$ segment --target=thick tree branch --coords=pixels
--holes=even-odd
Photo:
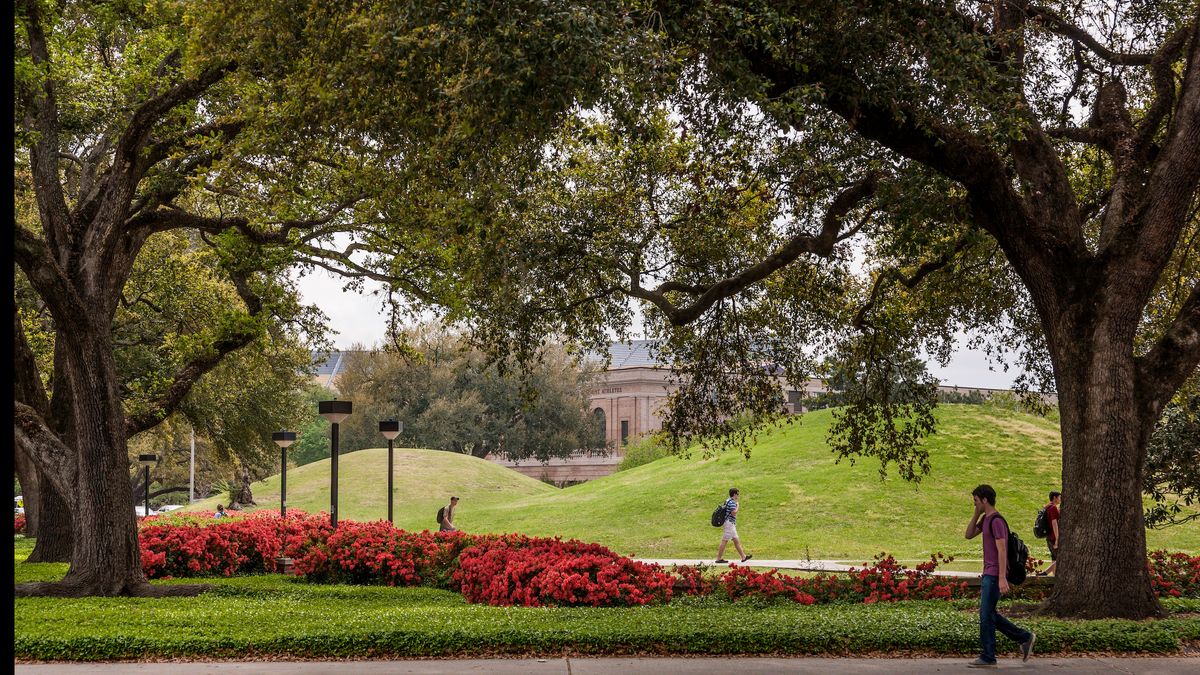
[[[42,382],[33,352],[27,340],[21,321],[20,313],[14,308],[14,399],[29,406],[44,419],[49,415],[50,402]]]
[[[70,279],[49,251],[47,242],[20,225],[15,225],[15,234],[13,242],[14,259],[50,311],[56,322],[81,321],[88,317],[86,305],[78,295]]]
[[[1138,125],[1136,146],[1133,154],[1139,158],[1145,158],[1150,150],[1161,123],[1170,113],[1175,103],[1175,75],[1173,67],[1186,46],[1190,36],[1195,40],[1194,34],[1197,28],[1198,18],[1192,25],[1181,28],[1169,37],[1154,55],[1150,68],[1154,90],[1154,99]]]
[[[821,233],[817,234],[799,233],[762,261],[733,276],[702,287],[668,282],[654,289],[642,288],[637,270],[629,270],[630,288],[625,291],[628,295],[650,302],[662,310],[672,324],[681,326],[692,322],[720,300],[733,296],[789,264],[805,252],[827,258],[833,251],[846,216],[855,208],[874,195],[880,177],[873,173],[837,195],[824,216]],[[700,296],[687,306],[677,307],[665,294],[670,291],[683,291]]]
[[[76,493],[75,486],[77,472],[76,465],[76,453],[63,442],[47,425],[45,421],[35,409],[19,401],[14,401],[14,422],[15,442],[19,444],[42,471],[44,476],[48,476],[60,494],[71,503],[74,509],[73,497]]]
[[[1147,413],[1140,419],[1148,420],[1152,423],[1158,420],[1163,408],[1174,394],[1200,365],[1200,283],[1192,288],[1180,311],[1162,337],[1149,353],[1136,359],[1138,396]]]
[[[144,102],[135,112],[117,142],[114,160],[114,169],[110,179],[117,181],[115,193],[126,200],[132,195],[141,176],[139,157],[146,145],[153,128],[165,114],[177,106],[197,97],[225,77],[237,67],[235,61],[209,66],[195,77],[179,83]]]
[[[229,354],[253,342],[259,336],[255,330],[241,329],[220,337],[201,354],[182,367],[174,376],[165,393],[152,403],[146,411],[128,417],[126,421],[126,432],[129,437],[156,426],[172,414],[202,376],[211,371]],[[251,317],[257,317],[263,310],[261,299],[250,289],[246,279],[238,275],[233,275],[233,281]]]
[[[1107,248],[1111,275],[1121,275],[1146,300],[1168,262],[1186,223],[1200,184],[1200,142],[1200,20],[1193,24],[1183,83],[1176,110],[1162,147],[1150,172],[1144,195],[1137,203],[1137,210]]]
[[[59,124],[54,82],[50,75],[51,59],[42,25],[43,19],[37,0],[23,0],[20,7],[33,62],[43,78],[40,90],[33,93],[34,106],[32,124],[37,133],[37,141],[29,151],[41,221],[51,247],[59,251],[60,242],[68,241],[72,222],[58,172],[59,144]]]
[[[911,275],[906,275],[898,269],[889,269],[882,272],[877,276],[868,299],[856,314],[852,322],[853,327],[861,331],[868,326],[866,315],[875,305],[884,285],[889,282],[896,282],[911,290],[917,287],[928,276],[950,265],[961,251],[967,248],[973,240],[973,235],[967,234],[958,239],[953,248],[942,253],[938,258],[923,263],[916,268]]]
[[[1140,66],[1149,65],[1154,59],[1155,53],[1120,53],[1109,48],[1085,30],[1071,23],[1049,8],[1022,2],[1016,4],[1024,7],[1025,16],[1044,26],[1049,30],[1085,47],[1092,53],[1109,64],[1120,66]]]

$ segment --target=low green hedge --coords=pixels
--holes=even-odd
[[[386,656],[391,657],[503,654],[823,654],[841,655],[880,652],[917,652],[967,655],[977,650],[977,619],[970,602],[910,602],[885,605],[833,605],[805,607],[786,602],[731,602],[718,598],[690,598],[665,606],[634,608],[507,608],[469,605],[456,593],[432,589],[308,584],[292,578],[268,575],[214,580],[214,591],[192,598],[91,598],[85,599],[23,598],[16,600],[14,648],[17,660],[82,661],[187,657],[211,658],[280,655],[309,658]],[[1176,653],[1185,642],[1200,640],[1200,619],[1186,615],[1200,609],[1198,601],[1168,601],[1164,604],[1178,617],[1152,622],[1024,619],[1018,622],[1039,632],[1038,650],[1043,653],[1096,652]],[[1013,657],[1017,647],[1002,640],[1001,652]]]
[[[845,655],[878,652],[913,652],[967,656],[977,650],[978,628],[974,600],[800,606],[789,601],[748,600],[734,603],[721,596],[678,598],[669,605],[634,608],[528,608],[470,605],[457,593],[435,589],[311,584],[290,576],[264,575],[204,580],[215,587],[208,594],[187,598],[20,598],[15,601],[14,657],[27,661],[91,661],[160,658],[238,658],[279,655],[310,658],[562,654],[810,654]],[[1039,653],[1117,652],[1126,653],[1176,653],[1186,644],[1200,643],[1200,599],[1164,599],[1170,617],[1159,621],[1066,621],[1042,618],[1017,620],[1037,632]],[[66,571],[66,564],[16,564],[16,582],[60,579]],[[16,539],[16,560],[24,560],[32,543]],[[1016,656],[1016,646],[1002,639],[999,646],[1003,655]],[[192,583],[189,579],[154,583]]]

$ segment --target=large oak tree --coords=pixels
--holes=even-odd
[[[505,193],[478,239],[460,244],[465,276],[478,282],[461,309],[476,320],[478,338],[498,353],[518,356],[540,337],[560,332],[585,341],[603,339],[596,326],[630,327],[629,297],[644,303],[648,329],[679,362],[685,378],[667,426],[683,436],[731,433],[722,420],[747,409],[768,413],[778,409],[777,365],[798,378],[820,371],[816,356],[827,356],[858,383],[831,440],[842,456],[874,455],[915,479],[930,467],[919,440],[932,429],[929,379],[902,370],[919,348],[944,357],[961,329],[1026,371],[1025,381],[1057,392],[1063,443],[1063,546],[1049,610],[1064,616],[1143,618],[1160,613],[1147,576],[1142,490],[1148,440],[1164,409],[1200,364],[1200,203],[1200,23],[1194,2],[1140,4],[999,2],[658,2],[630,24],[644,58],[614,68],[607,93],[549,145],[538,179]]]

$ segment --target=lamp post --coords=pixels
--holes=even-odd
[[[379,429],[381,433],[388,441],[387,497],[387,516],[389,523],[394,523],[393,518],[393,454],[394,440],[403,429],[403,423],[392,419],[379,422]]]
[[[338,465],[339,443],[339,424],[352,413],[352,402],[334,399],[329,401],[322,401],[318,403],[319,414],[331,423],[331,507],[330,518],[332,527],[336,529],[338,521]]]
[[[287,448],[296,441],[297,435],[295,431],[282,430],[272,433],[272,440],[281,448],[281,496],[280,513],[281,519],[286,518],[286,477],[287,455]]]
[[[148,517],[150,514],[150,508],[149,504],[150,498],[150,467],[158,462],[159,458],[158,454],[139,454],[138,461],[144,468],[145,489],[144,493],[145,497],[143,517]]]

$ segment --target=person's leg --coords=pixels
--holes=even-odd
[[[746,557],[742,546],[739,538],[736,537],[732,540],[739,555],[739,557],[744,559]]]
[[[1051,543],[1049,546],[1049,551],[1052,563],[1047,569],[1045,573],[1048,576],[1053,575],[1056,568],[1056,550]]]
[[[1022,645],[1029,641],[1031,634],[1029,631],[1021,628],[997,612],[994,612],[994,626],[1004,635],[1018,644]]]
[[[996,605],[999,598],[998,577],[987,575],[982,577],[981,583],[980,608],[980,644],[981,648],[980,660],[992,663],[996,662],[995,651],[995,629]]]
[[[716,559],[719,560],[724,560],[724,553],[728,540],[723,535],[721,542],[719,546],[718,553]]]

